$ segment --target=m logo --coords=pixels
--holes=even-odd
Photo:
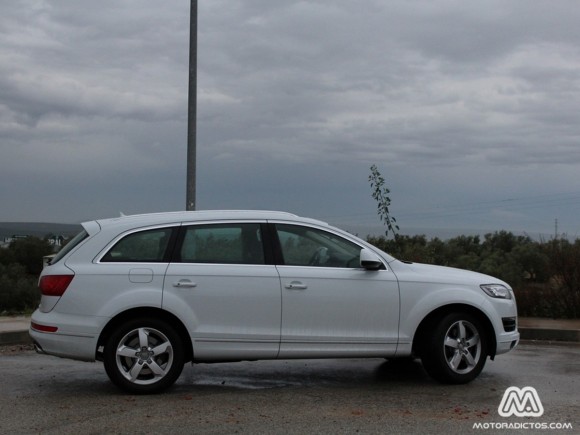
[[[543,415],[544,409],[537,392],[533,387],[525,387],[521,389],[513,386],[507,389],[504,394],[498,409],[499,414],[503,417],[509,417],[513,415],[520,417],[539,417]]]

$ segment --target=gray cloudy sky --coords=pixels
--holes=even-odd
[[[319,218],[364,234],[379,223],[367,178],[371,164],[377,164],[391,190],[392,210],[404,233],[423,228],[526,231],[533,235],[554,233],[557,218],[560,231],[573,236],[580,234],[580,4],[575,0],[467,1],[323,0],[296,1],[268,0],[199,0],[198,67],[198,208],[244,208],[279,209]],[[188,0],[13,1],[0,5],[0,221],[75,222],[124,214],[185,209],[189,15]]]

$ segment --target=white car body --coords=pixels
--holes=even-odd
[[[468,313],[468,326],[477,326],[473,337],[486,336],[479,346],[490,357],[510,351],[519,341],[516,304],[511,290],[507,284],[489,276],[457,269],[401,262],[355,236],[318,221],[279,212],[251,211],[205,211],[164,213],[122,217],[84,223],[85,238],[75,242],[42,271],[40,289],[44,278],[72,275],[72,280],[62,294],[53,295],[44,289],[40,306],[33,314],[30,334],[39,351],[50,355],[87,361],[102,359],[115,329],[138,318],[159,318],[178,333],[184,361],[202,362],[271,359],[363,357],[408,357],[426,348],[430,332],[440,319],[453,313]],[[259,242],[263,251],[249,264],[236,260],[223,263],[206,260],[196,262],[185,259],[187,242],[199,251],[202,241],[214,243],[214,237],[202,231],[224,232],[224,245],[236,243],[228,233],[234,227],[250,233],[251,243]],[[146,231],[163,231],[169,240],[164,257],[153,261],[118,261],[116,247],[134,233],[139,237]],[[348,267],[326,267],[336,242],[361,251],[360,256],[370,260],[371,267],[362,267],[361,262],[348,262]],[[294,264],[285,257],[302,251],[295,244],[303,242],[302,235],[314,235],[324,246],[313,253],[312,264]],[[141,383],[132,380],[126,385],[112,379],[119,386],[133,392],[155,392],[161,376]],[[492,297],[479,286],[491,284],[507,289],[501,297]],[[117,366],[122,367],[121,351],[117,348]],[[477,345],[473,339],[464,342],[465,348]],[[104,358],[107,372],[116,368]],[[179,261],[174,261],[172,250],[179,253]],[[455,382],[471,381],[458,376]],[[470,358],[457,338],[463,354]]]

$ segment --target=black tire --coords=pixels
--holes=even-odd
[[[173,385],[182,372],[184,363],[184,353],[182,340],[173,327],[160,319],[133,319],[119,327],[109,338],[106,342],[104,348],[103,360],[106,372],[112,382],[124,391],[134,394],[151,394],[160,392]]]
[[[488,355],[488,341],[485,329],[478,318],[468,313],[450,313],[435,323],[432,336],[424,338],[421,356],[424,368],[431,377],[443,383],[458,384],[468,383],[477,377],[483,369]]]

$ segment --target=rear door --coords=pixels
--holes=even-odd
[[[163,305],[171,311],[179,313],[182,320],[186,322],[193,342],[195,360],[216,360],[266,358],[275,358],[279,350],[281,314],[281,292],[279,276],[265,249],[261,223],[235,222],[200,224],[184,226],[175,261],[170,264],[165,278]]]

